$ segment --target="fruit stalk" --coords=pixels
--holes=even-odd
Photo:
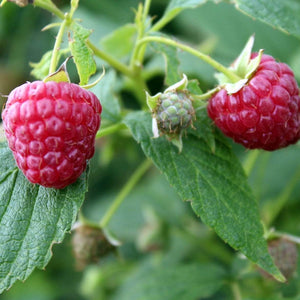
[[[56,39],[53,50],[50,64],[49,71],[49,75],[55,72],[58,61],[58,54],[62,41],[64,33],[66,28],[67,22],[66,18],[61,24],[60,28],[56,37]]]
[[[34,5],[49,11],[58,17],[63,20],[65,17],[64,13],[59,9],[56,6],[52,1],[48,0],[35,0],[34,3]]]
[[[89,48],[94,52],[94,54],[105,61],[111,66],[120,72],[129,77],[132,78],[134,75],[128,67],[124,64],[120,62],[108,54],[101,50],[97,47],[89,40],[87,40],[86,43]]]
[[[127,127],[122,123],[116,123],[116,124],[109,126],[105,128],[101,128],[101,131],[98,131],[97,136],[96,134],[96,139],[101,138],[101,137],[109,135],[118,131],[122,129],[126,129]]]
[[[234,282],[230,284],[234,300],[242,300],[242,298],[240,290],[238,283]]]
[[[108,224],[111,219],[125,198],[130,192],[145,173],[150,167],[152,165],[152,161],[146,159],[136,170],[129,179],[123,187],[113,202],[108,210],[103,217],[100,222],[100,227],[104,229]]]
[[[283,190],[272,202],[272,207],[266,206],[264,218],[265,220],[265,225],[270,226],[279,214],[290,197],[295,188],[299,182],[300,176],[300,169],[298,169]]]
[[[156,42],[166,44],[185,51],[197,57],[210,65],[217,70],[222,73],[229,78],[232,82],[236,82],[240,80],[241,78],[236,74],[218,62],[213,59],[209,56],[189,46],[185,45],[173,40],[167,38],[155,36],[147,36],[149,37],[142,38],[138,43],[136,48],[136,52],[139,52],[140,48],[146,43],[152,42]]]
[[[249,176],[249,175],[253,169],[256,162],[259,156],[260,152],[259,150],[254,150],[250,152],[249,152],[247,157],[243,164],[244,170],[247,176]]]

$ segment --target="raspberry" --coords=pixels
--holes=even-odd
[[[207,109],[209,115],[224,134],[231,138],[236,142],[241,144],[250,149],[257,148],[272,151],[289,145],[297,142],[300,137],[300,102],[299,89],[292,70],[285,64],[276,62],[273,57],[264,54],[255,73],[249,81],[237,92],[230,94],[223,88],[210,98]],[[251,59],[255,58],[258,54],[252,53]]]
[[[162,94],[159,98],[159,102],[155,111],[154,112],[157,122],[158,129],[162,132],[167,134],[171,134],[173,133],[178,134],[181,130],[186,128],[190,126],[192,122],[194,114],[195,114],[191,99],[189,98],[188,94],[183,91],[175,91]]]
[[[24,84],[11,91],[2,115],[5,133],[9,146],[12,151],[17,164],[29,181],[46,187],[63,188],[76,181],[86,167],[86,160],[91,158],[94,153],[95,136],[100,124],[101,104],[95,95],[75,84],[64,82],[47,82],[37,81]]]

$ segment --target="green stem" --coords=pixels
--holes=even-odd
[[[156,32],[160,30],[173,19],[179,14],[177,13],[173,15],[170,14],[166,16],[165,15],[157,22],[153,25],[150,31],[151,32]]]
[[[100,222],[100,227],[103,228],[107,227],[108,224],[111,219],[123,201],[126,197],[131,191],[137,183],[153,163],[149,160],[147,158],[136,170],[132,175],[127,182],[123,187],[109,208],[103,217]]]
[[[42,8],[49,11],[55,15],[59,18],[63,20],[65,19],[65,16],[63,12],[59,9],[56,6],[52,1],[48,0],[35,0],[34,3],[34,5]]]
[[[197,57],[210,65],[220,72],[227,76],[232,82],[236,82],[240,80],[241,78],[233,72],[218,62],[213,59],[209,56],[191,47],[170,39],[163,37],[151,36],[141,39],[138,43],[135,52],[137,53],[136,56],[138,56],[138,54],[142,46],[147,43],[152,42],[156,42],[166,44],[183,50]]]
[[[220,87],[217,87],[213,89],[208,91],[205,93],[199,95],[193,94],[192,96],[194,100],[203,100],[201,101],[209,99],[213,95],[220,90]]]
[[[145,25],[145,22],[149,13],[151,2],[151,0],[145,0],[143,14],[143,19]]]
[[[133,80],[135,84],[138,88],[135,89],[136,94],[143,108],[147,107],[146,106],[145,101],[145,96],[144,91],[148,89],[146,84],[142,78],[139,69],[137,72],[134,68],[130,68],[126,65],[122,63],[107,53],[101,50],[96,46],[89,40],[87,40],[86,43],[89,48],[93,51],[96,56],[102,59],[115,69]],[[45,9],[53,13],[58,17],[64,20],[62,24],[58,33],[54,47],[53,54],[51,60],[49,73],[55,72],[57,61],[58,52],[66,26],[68,26],[72,21],[72,15],[77,7],[72,7],[70,14],[65,14],[60,10],[49,0],[35,0],[35,5]],[[151,2],[151,0],[145,0],[145,6],[143,12],[143,18],[146,18],[148,14]],[[145,29],[141,27],[141,31],[140,33],[142,38]]]
[[[104,60],[111,66],[123,74],[131,79],[134,83],[134,91],[140,103],[142,108],[146,108],[145,96],[145,92],[143,91],[148,91],[147,85],[141,76],[140,72],[133,70],[126,65],[120,62],[94,45],[90,40],[87,40],[87,45],[91,48],[95,55]]]
[[[99,225],[96,223],[90,220],[83,215],[82,211],[79,211],[78,218],[78,220],[81,224],[96,228],[99,228]]]
[[[87,40],[86,43],[89,48],[91,48],[95,55],[104,60],[111,66],[120,72],[127,76],[131,78],[135,76],[134,75],[132,71],[124,64],[120,62],[113,57],[101,50],[97,47],[89,40]]]
[[[295,187],[299,182],[300,176],[300,169],[298,169],[291,180],[289,182],[280,195],[273,201],[272,202],[271,207],[267,207],[266,209],[265,220],[266,225],[269,226],[276,218],[277,217],[284,206],[289,199]]]
[[[6,0],[2,0],[0,4],[0,8],[4,6],[4,4],[8,1]]]
[[[260,151],[258,150],[251,150],[248,154],[246,158],[246,159],[243,164],[244,170],[247,176],[249,176],[249,175],[253,169],[256,161],[257,161],[258,157],[260,153]]]
[[[135,94],[143,110],[148,110],[148,107],[146,101],[146,96],[145,92],[148,92],[149,94],[149,90],[147,85],[143,78],[142,78],[140,74],[138,74],[134,79],[134,84],[133,91]]]
[[[300,237],[293,235],[287,233],[274,231],[270,231],[267,236],[267,239],[280,238],[284,238],[292,242],[300,245]]]
[[[242,300],[242,298],[239,286],[237,282],[232,282],[234,283],[230,283],[232,284],[230,285],[233,296],[233,299],[236,300]]]
[[[60,27],[59,31],[57,35],[53,50],[50,64],[49,73],[50,74],[54,73],[56,71],[56,67],[58,62],[58,57],[59,51],[62,41],[63,37],[66,27],[67,24],[67,20],[65,19],[62,23]]]
[[[144,6],[140,5],[138,10],[136,14],[136,18],[135,22],[137,26],[138,30],[138,34],[136,40],[133,52],[131,57],[130,64],[131,69],[136,73],[140,73],[142,62],[143,64],[145,49],[145,44],[138,52],[138,44],[140,40],[144,37],[145,37],[146,26],[146,22],[150,7],[151,1],[152,0],[145,0]]]
[[[125,124],[121,123],[117,123],[117,124],[112,125],[102,129],[101,127],[101,130],[97,132],[96,137],[96,139],[112,134],[120,130],[125,129],[127,128]]]
[[[144,8],[143,12],[142,21],[142,29],[138,38],[137,41],[136,46],[138,42],[138,41],[144,37],[145,35],[146,27],[145,27],[150,8],[151,2],[151,0],[145,0]],[[144,45],[137,55],[133,55],[133,58],[135,58],[139,63],[139,65],[142,65],[144,58],[146,49],[146,45]],[[132,64],[133,66],[135,62],[134,59],[132,60]]]

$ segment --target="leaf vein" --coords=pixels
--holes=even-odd
[[[37,203],[37,199],[38,193],[40,189],[40,187],[41,186],[37,185],[37,189],[38,189],[36,194],[34,198],[34,205],[33,203],[31,213],[27,228],[25,229],[24,236],[21,243],[20,244],[18,248],[15,256],[13,260],[10,265],[9,271],[7,272],[7,276],[11,275],[11,271],[15,263],[22,248],[29,229],[31,224],[32,218],[36,203]],[[19,278],[19,276],[16,277]]]

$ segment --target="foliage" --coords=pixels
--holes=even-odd
[[[71,79],[86,87],[97,78],[105,67],[105,77],[91,89],[98,97],[103,107],[101,127],[97,135],[95,155],[86,171],[76,183],[62,190],[46,188],[30,184],[19,170],[3,137],[0,146],[0,258],[0,289],[3,299],[160,299],[299,299],[300,285],[295,273],[287,284],[284,277],[274,263],[267,246],[268,240],[283,236],[296,243],[300,241],[299,214],[300,185],[299,144],[275,152],[247,151],[224,137],[213,125],[206,112],[205,101],[215,90],[216,81],[213,76],[213,68],[231,75],[230,70],[217,62],[228,65],[238,56],[248,37],[255,33],[256,47],[291,65],[296,70],[299,64],[300,5],[296,0],[256,1],[235,0],[230,2],[205,0],[137,1],[123,1],[117,5],[108,0],[96,4],[93,0],[67,2],[65,7],[48,0],[37,0],[22,8],[15,6],[20,2],[3,0],[0,10],[0,44],[6,43],[7,49],[0,47],[0,64],[3,70],[12,70],[14,76],[41,80],[56,69],[60,62],[68,55],[74,59],[67,64]],[[178,82],[185,73],[189,81],[188,90],[195,97],[196,113],[194,125],[182,134],[182,150],[175,141],[165,136],[153,138],[151,115],[146,102],[146,93],[153,95]],[[74,275],[74,262],[70,257],[69,233],[77,218],[78,222],[100,229],[116,250],[99,257],[99,262]],[[30,37],[33,32],[46,41],[32,51]],[[10,23],[18,14],[26,25],[23,29],[21,22]],[[273,279],[262,277],[259,268],[272,275]],[[44,27],[45,32],[36,33],[36,26]],[[66,242],[53,248],[54,243],[61,243],[66,235]],[[34,286],[35,292],[29,292],[30,286]],[[27,280],[23,285],[17,280]],[[47,272],[38,271],[47,267]],[[10,84],[17,86],[17,80]]]

